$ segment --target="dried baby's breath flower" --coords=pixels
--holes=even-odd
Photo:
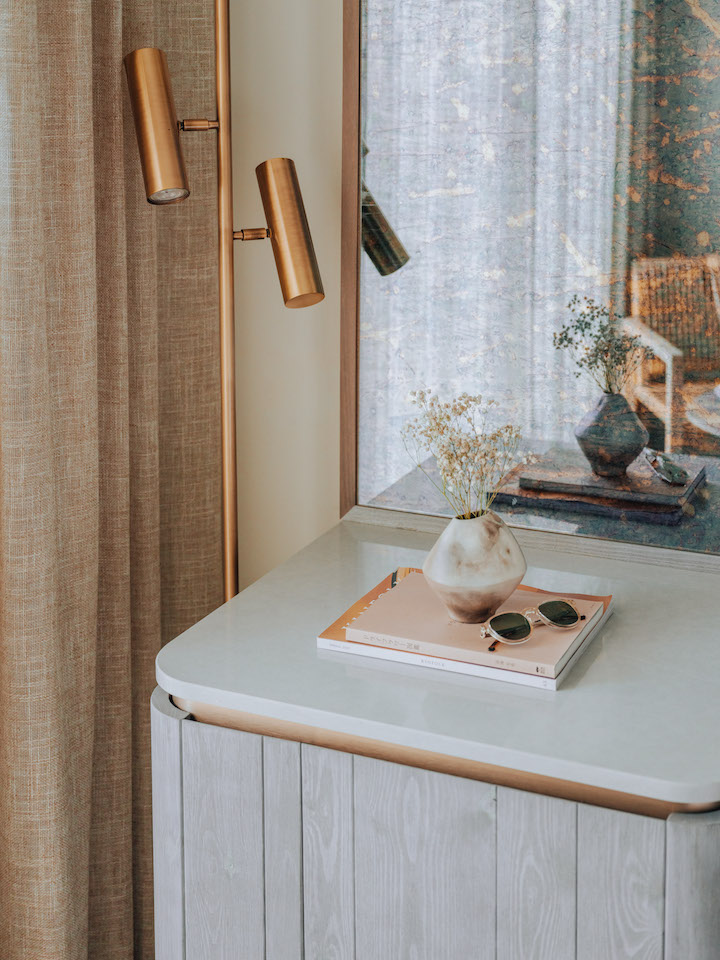
[[[486,513],[511,469],[524,459],[517,454],[521,436],[519,429],[510,424],[490,429],[488,423],[496,403],[492,399],[484,400],[482,396],[464,393],[444,403],[431,391],[419,390],[411,393],[410,400],[421,411],[403,427],[402,436],[408,453],[448,502],[458,517],[468,518]],[[423,462],[429,452],[435,459],[440,477],[440,485],[436,483],[423,467]]]

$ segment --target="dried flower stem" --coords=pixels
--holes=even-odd
[[[556,349],[567,349],[574,355],[578,368],[575,374],[579,378],[585,371],[605,393],[620,394],[631,377],[646,360],[654,356],[652,350],[642,344],[640,338],[620,331],[608,308],[586,297],[581,300],[575,295],[567,305],[573,317],[561,330],[553,335],[553,342]]]
[[[488,424],[490,412],[496,405],[494,401],[464,393],[450,401],[442,402],[432,392],[422,390],[411,393],[411,400],[420,410],[420,414],[406,424],[402,432],[403,441],[410,457],[450,505],[456,516],[468,519],[488,512],[510,470],[522,459],[517,456],[520,433],[518,428],[509,424],[490,430]],[[427,452],[434,456],[440,477],[440,485],[431,477],[422,465]]]

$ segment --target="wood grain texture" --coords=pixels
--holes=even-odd
[[[575,960],[576,912],[576,845],[577,805],[570,802],[500,787],[497,792],[497,960]]]
[[[188,721],[183,724],[183,755],[186,923],[187,960],[264,960],[263,803],[262,740],[259,736]]]
[[[273,738],[263,738],[265,886],[265,927],[266,949],[265,960],[302,960],[303,952],[301,779],[300,744]]]
[[[188,714],[174,706],[165,692],[156,687],[151,697],[152,808],[153,828],[154,912],[155,924],[155,960],[185,960],[185,924],[183,850],[182,724]]]
[[[663,960],[665,845],[665,826],[660,821],[625,813],[581,805],[578,809],[577,894],[577,957],[587,960]]]
[[[360,0],[343,0],[343,75],[341,237],[340,398],[340,517],[357,504],[357,346],[360,237],[360,143]]]
[[[304,928],[305,960],[355,960],[354,940],[353,787],[353,759],[350,755],[303,744],[301,748],[302,772]]]
[[[355,766],[356,960],[460,960],[495,960],[495,788],[489,785],[357,756]]]
[[[667,822],[666,929],[665,960],[720,960],[720,812],[697,815],[672,815]]]

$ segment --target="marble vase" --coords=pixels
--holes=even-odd
[[[453,620],[470,623],[481,623],[489,619],[520,583],[526,571],[526,562],[521,549],[511,531],[499,516],[491,511],[469,519],[453,518],[443,532],[428,555],[422,569],[428,584],[443,602]]]

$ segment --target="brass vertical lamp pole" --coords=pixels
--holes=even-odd
[[[268,226],[233,230],[233,217],[228,0],[215,0],[216,88],[217,120],[199,119],[177,120],[165,53],[157,48],[143,48],[130,52],[124,59],[148,203],[162,205],[186,199],[190,193],[180,141],[180,131],[197,132],[217,130],[219,331],[220,339],[223,546],[224,597],[229,600],[238,591],[238,545],[235,393],[234,286],[233,240],[271,239],[285,306],[293,308],[309,306],[325,298],[293,160],[277,158],[263,162],[255,169]]]

